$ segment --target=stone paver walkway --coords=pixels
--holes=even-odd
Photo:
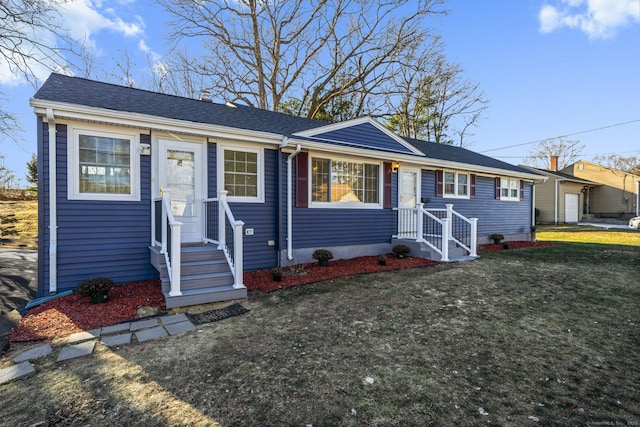
[[[30,361],[57,353],[56,361],[59,362],[92,354],[98,341],[108,347],[114,347],[131,344],[134,336],[137,343],[180,334],[196,330],[195,326],[184,313],[170,315],[130,322],[72,334],[52,346],[48,343],[33,347],[12,357],[15,364],[0,370],[0,385],[9,382],[28,377],[37,372]]]

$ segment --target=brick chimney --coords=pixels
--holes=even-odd
[[[554,156],[552,155],[550,159],[551,161],[550,166],[550,170],[553,171],[557,171],[558,169],[558,156]]]

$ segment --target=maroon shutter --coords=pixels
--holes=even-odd
[[[495,199],[500,200],[501,196],[501,178],[499,177],[498,176],[495,180]]]
[[[520,180],[520,199],[521,201],[524,200],[524,188],[525,190],[524,181],[522,180]]]
[[[436,196],[438,197],[442,197],[443,195],[443,189],[444,185],[443,180],[443,170],[436,170]]]
[[[392,163],[388,162],[384,162],[383,165],[383,208],[393,208],[392,201]]]
[[[308,183],[309,179],[308,156],[308,152],[300,152],[296,157],[296,188],[295,192],[296,200],[296,207],[307,208],[309,199],[308,194],[309,187]]]
[[[476,196],[476,176],[475,174],[471,174],[470,177],[470,196],[471,198],[475,198]]]

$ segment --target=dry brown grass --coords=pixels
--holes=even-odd
[[[35,362],[38,374],[29,379],[0,387],[4,424],[25,425],[41,421],[75,425],[182,425],[267,426],[296,425],[330,426],[483,425],[636,425],[640,420],[640,353],[638,268],[640,257],[637,247],[584,244],[559,244],[552,247],[489,254],[474,262],[354,276],[267,294],[253,293],[246,304],[251,313],[200,327],[196,333],[114,349],[99,348],[95,355],[59,364],[50,359]]]
[[[0,201],[0,235],[2,247],[21,248],[35,248],[38,243],[34,240],[37,236],[38,218],[38,205],[37,201],[31,200],[21,200],[19,201]]]

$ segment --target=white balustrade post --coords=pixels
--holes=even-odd
[[[226,228],[226,213],[224,207],[226,203],[226,199],[228,192],[224,190],[218,192],[218,240],[218,250],[222,250],[226,245],[226,240],[225,236]]]
[[[470,218],[471,224],[471,228],[470,233],[471,231],[470,242],[470,256],[476,257],[477,255],[477,226],[478,218]]]
[[[450,233],[451,223],[450,219],[442,218],[442,227],[443,227],[441,240],[442,248],[442,252],[441,261],[445,262],[449,262],[449,239],[448,237]]]
[[[161,225],[161,253],[167,253],[167,223],[168,217],[167,206],[170,206],[170,191],[166,189],[162,189],[162,200],[161,204],[162,208]]]
[[[246,287],[243,284],[243,231],[244,221],[236,221],[234,225],[234,268],[235,272],[234,283],[233,287],[237,289]]]
[[[448,238],[451,239],[453,238],[452,231],[453,233],[452,227],[453,229],[453,204],[446,204],[447,215],[447,219],[449,222],[449,231]]]
[[[181,265],[181,230],[182,222],[174,222],[174,223],[171,229],[171,252],[170,256],[171,262],[171,283],[169,295],[172,296],[178,296],[182,295],[180,287]]]
[[[416,222],[417,220],[416,227],[416,241],[420,242],[423,238],[423,225],[424,219],[423,210],[424,204],[422,203],[418,203],[416,207]]]

